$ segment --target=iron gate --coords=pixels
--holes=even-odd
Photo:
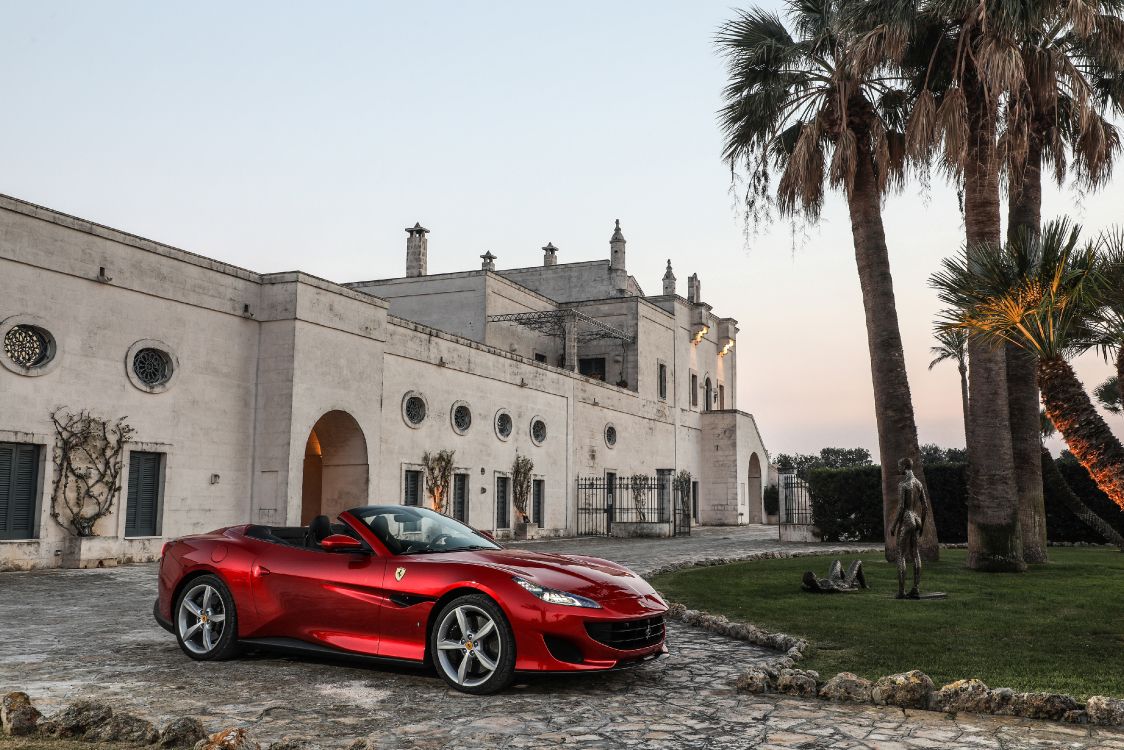
[[[779,474],[780,496],[780,524],[794,524],[811,525],[813,521],[809,489],[806,481],[795,474]]]
[[[611,534],[614,523],[634,523],[638,522],[669,523],[674,535],[690,535],[692,503],[688,492],[675,491],[670,475],[651,476],[639,475],[624,479],[611,475],[606,477],[579,477],[577,481],[577,512],[575,528],[577,536],[606,536]]]

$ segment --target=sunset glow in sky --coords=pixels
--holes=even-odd
[[[5,74],[5,113],[0,122],[0,192],[261,272],[298,269],[339,282],[405,275],[405,227],[419,221],[429,229],[430,273],[478,268],[480,254],[490,249],[500,268],[537,265],[548,240],[560,248],[559,262],[607,258],[614,219],[619,218],[628,243],[628,269],[649,293],[657,292],[669,257],[685,296],[687,276],[699,273],[703,297],[718,314],[739,319],[739,408],[755,414],[770,452],[815,451],[828,445],[877,449],[863,313],[845,204],[836,192],[815,228],[779,224],[746,241],[715,121],[725,72],[711,40],[733,2],[686,2],[468,3],[436,2],[229,3],[65,2],[7,4],[0,30],[0,60]],[[957,372],[951,363],[927,372],[936,299],[925,283],[940,258],[957,250],[964,233],[955,193],[936,177],[927,192],[914,180],[884,208],[901,325],[922,442],[963,446]],[[1123,220],[1124,191],[1119,178],[1096,196],[1047,188],[1043,217],[1068,213],[1092,231]],[[1082,358],[1078,371],[1090,389],[1113,371],[1097,355]],[[1120,435],[1124,418],[1107,417]]]

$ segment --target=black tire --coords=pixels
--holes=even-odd
[[[487,695],[495,693],[507,687],[513,681],[515,666],[515,642],[511,626],[501,608],[490,598],[481,594],[469,594],[453,599],[441,608],[436,617],[429,636],[429,651],[432,664],[438,673],[450,686],[459,691],[476,695]],[[483,621],[479,613],[486,614],[493,624],[495,639],[488,635],[477,650],[489,661],[495,663],[495,668],[485,679],[481,676],[487,671],[479,655],[471,659],[469,668],[478,670],[481,674],[469,675],[468,685],[458,682],[455,675],[450,674],[442,660],[438,644],[442,630],[442,625],[449,617],[456,621],[456,610],[467,607],[469,613],[476,609],[475,624]],[[450,621],[450,629],[459,636],[459,628]],[[450,658],[455,659],[461,653],[453,651]],[[483,679],[477,684],[470,684],[479,679]],[[466,659],[471,658],[466,655],[459,658]]]
[[[173,631],[182,650],[192,659],[201,661],[224,660],[234,657],[238,653],[237,630],[238,624],[236,607],[233,596],[224,582],[215,575],[207,574],[190,580],[182,589],[177,597],[172,613]],[[184,606],[184,601],[190,597],[196,608],[201,605],[201,596],[206,596],[205,586],[212,590],[207,602],[209,606],[203,613],[205,617],[193,613]],[[195,628],[204,620],[210,623],[209,631],[213,633],[220,622],[217,618],[221,613],[222,619],[217,638],[204,640],[203,627]],[[185,640],[185,633],[190,633],[189,638]],[[212,646],[206,648],[208,641]]]

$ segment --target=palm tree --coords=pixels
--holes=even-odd
[[[1094,395],[1102,407],[1107,411],[1113,414],[1121,414],[1124,409],[1124,399],[1122,399],[1119,376],[1114,375],[1110,377],[1094,389]]]
[[[1072,152],[1080,181],[1088,188],[1096,188],[1107,179],[1120,143],[1117,131],[1097,108],[1120,112],[1121,90],[1116,82],[1124,66],[1124,50],[1121,46],[1119,8],[1096,2],[1054,7],[1051,14],[1040,18],[1042,26],[1025,30],[1019,49],[1025,77],[1019,90],[1009,92],[1005,128],[999,142],[1006,159],[1008,183],[1008,243],[1021,241],[1023,235],[1037,234],[1041,220],[1042,167],[1046,158],[1052,161],[1055,181],[1060,185],[1065,179],[1067,147]],[[1045,562],[1047,557],[1044,496],[1038,430],[1039,397],[1034,356],[1010,343],[1006,346],[1008,402],[1024,559],[1028,562]]]
[[[906,371],[880,203],[887,190],[901,183],[904,163],[903,95],[881,65],[865,65],[856,37],[841,24],[839,0],[789,0],[787,17],[793,26],[791,33],[779,15],[759,9],[741,11],[718,31],[717,45],[726,59],[729,77],[719,118],[724,135],[724,159],[733,172],[743,168],[748,176],[746,211],[753,220],[768,219],[774,206],[782,214],[816,220],[823,205],[825,181],[846,194],[866,320],[881,463],[885,528],[889,530],[897,502],[897,465],[900,458],[910,457],[924,483],[915,418]],[[921,548],[925,559],[938,558],[935,524],[927,524]],[[895,541],[887,534],[886,556],[892,558]],[[774,171],[781,172],[774,197],[772,190]]]
[[[1116,545],[1124,552],[1124,537],[1083,502],[1074,492],[1062,475],[1048,449],[1042,444],[1041,449],[1041,463],[1044,482],[1052,497],[1058,498],[1078,519],[1091,528],[1107,542]],[[1041,437],[1043,441],[1054,434],[1055,428],[1044,410],[1040,414],[1041,426]]]
[[[934,358],[929,364],[928,368],[930,372],[936,365],[946,361],[955,361],[959,372],[962,398],[962,413],[966,437],[968,428],[969,394],[967,348],[968,333],[961,329],[950,329],[938,327],[934,334],[938,342],[938,346],[931,347],[930,351]]]
[[[1063,220],[1047,223],[1038,238],[996,249],[985,248],[943,261],[943,271],[932,276],[931,284],[938,289],[940,298],[956,311],[945,325],[974,332],[984,343],[1013,343],[1037,356],[1038,380],[1047,414],[1073,454],[1107,496],[1124,509],[1124,449],[1093,405],[1067,359],[1077,351],[1087,327],[1087,317],[1099,307],[1103,288],[1102,264],[1093,243],[1078,247],[1079,227]],[[1013,268],[1032,268],[1033,272],[1012,282]]]

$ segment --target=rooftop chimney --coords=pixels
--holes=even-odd
[[[672,270],[672,267],[670,259],[667,260],[667,267],[663,279],[663,295],[676,295],[676,278]]]
[[[416,223],[413,227],[404,229],[408,232],[407,248],[406,277],[419,277],[427,274],[427,236],[429,230]]]
[[[490,251],[486,251],[483,255],[480,256],[483,261],[481,267],[482,270],[489,271],[495,271],[495,265],[494,261],[497,256],[493,255]]]
[[[688,279],[688,301],[696,304],[701,303],[701,285],[697,273],[691,275]]]
[[[557,265],[557,249],[552,243],[548,242],[548,244],[541,249],[544,251],[543,266],[552,266]]]

